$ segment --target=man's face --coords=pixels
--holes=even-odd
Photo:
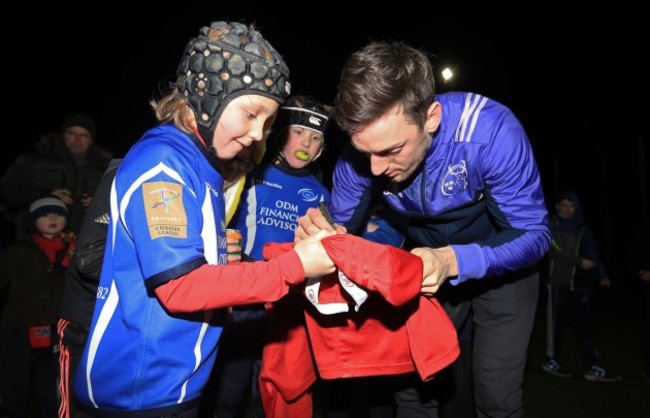
[[[409,178],[419,167],[424,158],[433,138],[427,131],[427,127],[436,127],[430,132],[437,130],[440,115],[439,110],[436,114],[437,119],[434,124],[428,119],[425,125],[425,129],[421,129],[405,116],[400,105],[396,105],[385,114],[369,124],[351,137],[352,143],[355,148],[369,156],[372,174],[376,176],[387,176],[391,181],[399,183]],[[440,105],[436,103],[431,107]]]
[[[63,132],[63,140],[66,146],[72,155],[84,155],[93,143],[93,139],[89,130],[80,126],[70,126]]]

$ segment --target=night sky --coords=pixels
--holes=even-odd
[[[283,2],[274,7],[223,7],[221,2],[184,2],[176,8],[135,13],[125,8],[90,5],[84,7],[56,6],[15,5],[19,12],[5,16],[2,32],[5,97],[5,139],[20,150],[28,150],[41,132],[58,131],[61,120],[70,112],[83,111],[95,117],[98,125],[98,141],[120,157],[155,120],[147,103],[163,85],[174,79],[175,70],[187,40],[212,20],[237,20],[255,24],[290,65],[293,93],[309,94],[332,103],[340,70],[347,56],[371,40],[399,40],[432,53],[436,69],[451,66],[458,76],[448,85],[438,78],[438,91],[463,90],[481,93],[512,108],[524,125],[534,147],[549,203],[559,188],[574,188],[582,196],[587,218],[596,231],[606,262],[617,263],[624,238],[644,214],[643,199],[648,197],[648,122],[650,118],[648,64],[647,20],[639,9],[625,8],[620,1],[606,8],[571,12],[547,2],[512,10],[492,1],[480,6],[458,1],[456,6],[429,4],[426,11],[414,5],[398,10],[399,2],[386,9],[375,5],[361,13],[349,12],[325,2],[307,2],[292,7]],[[326,171],[345,140],[336,130],[328,139],[328,150],[323,160]],[[2,168],[11,162],[16,155],[4,152]],[[645,175],[641,176],[640,161],[645,161]],[[353,8],[367,8],[361,2]],[[639,155],[643,144],[645,156]]]

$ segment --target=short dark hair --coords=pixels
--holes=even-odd
[[[435,99],[435,83],[432,64],[426,53],[400,42],[372,42],[349,57],[343,68],[337,90],[335,101],[335,119],[340,128],[350,136],[380,117],[397,104],[401,104],[407,117],[422,128],[426,120],[426,112]]]

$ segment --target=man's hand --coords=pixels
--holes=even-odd
[[[322,214],[318,208],[309,208],[304,216],[298,217],[298,226],[294,232],[294,242],[299,242],[304,239],[319,232],[322,228],[329,231],[335,231]],[[342,234],[347,232],[344,226],[336,225],[336,232]]]
[[[424,247],[419,247],[411,250],[411,253],[420,257],[423,262],[423,278],[422,282],[421,293],[431,296],[436,294],[447,278],[458,275],[458,270],[457,261],[455,253],[451,247],[446,247],[435,249]]]
[[[70,191],[66,189],[56,189],[49,192],[52,194],[56,196],[61,200],[67,205],[69,206],[73,204],[74,200]]]
[[[81,197],[80,201],[81,205],[85,208],[88,208],[90,205],[92,201],[92,196],[88,194],[83,194]]]
[[[589,270],[595,267],[595,263],[589,259],[583,258],[581,260],[581,268],[585,270]]]

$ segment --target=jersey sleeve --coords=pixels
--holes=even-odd
[[[485,240],[465,245],[451,245],[457,256],[459,271],[458,277],[450,281],[453,285],[472,278],[480,278],[490,275],[500,275],[506,272],[528,267],[541,259],[548,249],[551,241],[548,219],[539,172],[531,146],[522,126],[512,113],[507,111],[495,123],[490,144],[485,149],[482,171],[488,209],[501,230]]]
[[[328,207],[335,223],[345,226],[349,232],[360,235],[365,225],[364,220],[372,199],[372,178],[368,159],[350,145],[347,145],[336,162],[333,173],[333,185],[330,203]]]
[[[119,168],[118,183],[120,200],[111,208],[117,208],[117,213],[110,215],[119,222],[123,222],[124,228],[118,228],[116,234],[122,234],[117,240],[132,240],[137,263],[148,288],[152,289],[162,283],[185,274],[207,262],[205,254],[206,250],[206,242],[203,238],[203,234],[216,235],[217,231],[204,231],[204,212],[211,213],[209,191],[207,187],[192,170],[192,166],[187,164],[173,156],[162,155],[150,169],[143,171],[141,167],[127,166],[130,172],[123,172],[124,164]]]
[[[270,261],[243,262],[224,265],[204,265],[179,278],[170,281],[156,288],[155,292],[162,304],[172,312],[190,312],[265,302],[273,302],[278,300],[289,292],[291,286],[304,280],[304,272],[300,259],[295,251],[289,251]]]

